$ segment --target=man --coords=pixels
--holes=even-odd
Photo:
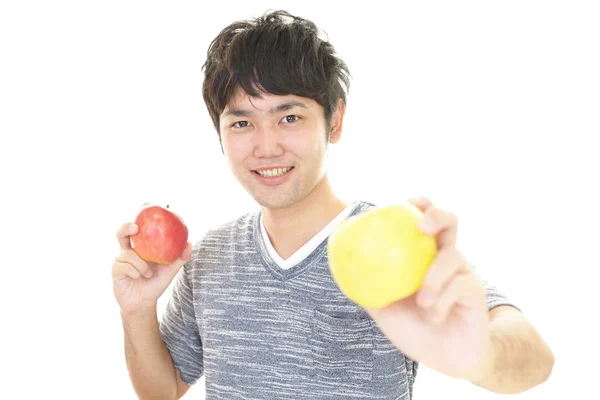
[[[349,72],[330,44],[319,38],[317,28],[310,21],[275,11],[255,20],[234,23],[222,31],[209,48],[202,93],[220,139],[222,150],[235,177],[260,205],[259,211],[242,216],[210,231],[193,248],[190,242],[178,261],[168,267],[146,264],[130,248],[129,237],[138,227],[128,222],[116,232],[122,249],[113,265],[114,294],[120,306],[125,335],[126,360],[134,388],[141,399],[178,399],[204,374],[208,399],[411,399],[418,363],[497,393],[518,393],[544,382],[554,365],[552,352],[518,309],[495,288],[477,279],[456,246],[457,220],[453,214],[439,209],[424,197],[410,200],[425,212],[419,228],[437,239],[439,251],[426,276],[422,289],[415,295],[380,309],[362,309],[342,294],[330,275],[326,251],[327,237],[342,220],[376,206],[365,201],[346,203],[333,193],[324,164],[327,148],[341,139]],[[172,294],[160,324],[157,317],[156,301],[176,276]]]

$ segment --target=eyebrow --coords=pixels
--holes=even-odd
[[[269,113],[273,114],[289,110],[295,107],[308,108],[307,105],[300,101],[294,100],[277,105],[270,109]],[[224,118],[228,116],[245,117],[252,115],[255,112],[244,109],[236,108],[224,112],[222,117]]]

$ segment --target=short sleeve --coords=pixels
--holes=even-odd
[[[469,266],[480,281],[485,289],[486,293],[486,300],[489,311],[499,306],[510,306],[520,311],[520,308],[515,305],[508,297],[495,286],[482,277],[476,270],[476,268],[470,263]]]
[[[485,280],[480,278],[486,292],[486,298],[488,309],[489,311],[496,307],[501,306],[511,306],[519,310],[520,310],[511,300],[495,286],[491,284]]]
[[[183,381],[191,385],[201,378],[203,371],[203,351],[193,304],[192,288],[188,276],[191,262],[182,267],[175,279],[171,297],[168,302],[159,326],[162,339],[171,355],[175,368],[179,370]]]

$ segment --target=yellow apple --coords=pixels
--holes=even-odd
[[[330,235],[327,248],[329,264],[332,276],[340,289],[348,298],[364,308],[381,308],[395,301],[403,299],[415,293],[420,287],[424,277],[437,252],[435,237],[426,235],[419,230],[418,223],[423,213],[414,205],[408,203],[403,205],[395,205],[368,210],[345,220]]]

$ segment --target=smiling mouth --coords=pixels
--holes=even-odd
[[[262,177],[267,178],[273,178],[285,175],[287,173],[293,169],[295,167],[289,167],[285,168],[264,169],[260,170],[253,170],[252,172]]]

